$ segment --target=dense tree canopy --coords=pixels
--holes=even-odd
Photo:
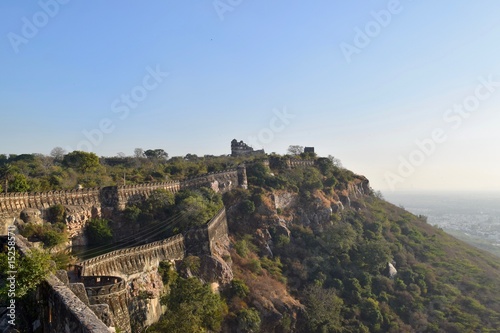
[[[227,314],[227,307],[224,301],[219,294],[212,292],[209,285],[203,283],[196,277],[185,278],[179,277],[175,274],[170,274],[164,282],[168,284],[171,292],[162,299],[162,303],[167,306],[167,311],[160,321],[147,331],[152,332],[201,333],[212,331],[217,332],[220,328],[225,315]]]
[[[13,270],[9,265],[8,257],[6,253],[0,253],[0,300],[3,304],[7,304],[9,287],[7,284],[7,272],[12,271],[16,271],[16,285],[15,296],[19,299],[24,297],[38,286],[47,275],[54,271],[54,267],[51,263],[51,259],[50,255],[39,249],[33,249],[25,256],[21,257],[17,251],[14,263],[15,266]]]
[[[82,151],[74,151],[64,156],[62,163],[67,167],[75,169],[81,172],[87,172],[92,171],[98,168],[100,164],[98,156],[95,154]]]

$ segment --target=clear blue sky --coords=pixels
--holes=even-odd
[[[172,156],[189,153],[218,155],[230,152],[229,142],[234,138],[251,142],[255,148],[284,153],[290,144],[313,146],[320,155],[331,154],[341,159],[346,167],[369,178],[374,189],[473,190],[500,190],[500,111],[500,85],[481,86],[480,77],[500,82],[500,1],[486,1],[392,1],[253,1],[245,0],[147,1],[111,0],[107,1],[47,0],[5,0],[0,3],[0,153],[48,153],[57,145],[69,150],[87,147],[99,155],[114,156],[120,151],[130,156],[135,148],[162,148]],[[423,158],[415,141],[429,139],[436,128],[442,128],[441,139]],[[475,109],[466,115],[446,110],[467,100]],[[473,105],[477,88],[483,96],[478,106]],[[283,121],[275,116],[285,112],[294,116]],[[413,156],[409,171],[400,165]],[[148,73],[158,70],[163,73],[155,79]],[[346,44],[355,52],[346,57]],[[381,12],[378,24],[372,12]],[[359,37],[359,30],[372,36]],[[93,143],[84,135],[91,132]]]

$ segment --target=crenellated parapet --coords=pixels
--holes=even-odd
[[[34,192],[16,193],[4,193],[0,194],[0,212],[19,212],[26,208],[46,209],[56,204],[69,205],[87,205],[98,204],[100,201],[100,194],[101,188],[90,188],[86,189],[79,189],[64,191]]]
[[[184,238],[181,234],[166,239],[135,247],[123,249],[111,252],[80,262],[77,266],[79,270],[78,274],[82,276],[117,276],[125,278],[131,275],[144,271],[149,267],[157,267],[160,261],[183,259],[185,250],[184,243]]]
[[[306,160],[294,159],[290,159],[286,161],[288,162],[287,163],[290,168],[304,167],[308,167],[316,165],[314,160]]]
[[[130,323],[130,317],[128,309],[128,297],[127,284],[125,280],[119,277],[113,276],[83,276],[80,281],[84,284],[86,293],[89,300],[90,305],[107,304],[111,311],[115,325],[120,328],[122,332],[131,332]]]
[[[109,333],[110,329],[102,322],[96,314],[86,302],[76,295],[68,282],[64,282],[53,274],[49,274],[38,287],[37,292],[38,301],[36,306],[32,310],[37,312],[39,317],[41,327],[38,331],[53,333],[67,332],[80,333]],[[18,234],[15,238],[15,246],[18,253],[22,256],[28,255],[31,251],[31,246],[29,242]],[[7,237],[0,237],[0,246],[7,245]]]
[[[220,172],[214,172],[180,181],[158,182],[132,185],[114,186],[106,187],[43,192],[17,193],[0,193],[0,213],[4,212],[11,213],[20,213],[23,209],[32,208],[43,210],[55,205],[60,204],[68,206],[98,206],[118,208],[123,208],[128,203],[141,201],[148,197],[155,190],[162,189],[174,193],[185,188],[196,188],[204,186],[208,186],[217,192],[225,192],[237,187],[247,188],[246,170],[243,164],[236,169],[231,169]],[[315,162],[312,160],[305,160],[291,159],[286,162],[290,168],[309,166],[314,166]]]
[[[203,175],[204,176],[190,178],[186,180],[181,183],[181,188],[196,188],[200,187],[207,186],[211,188],[217,192],[225,192],[230,190],[238,186],[238,171],[235,169],[231,169],[220,172],[214,172]]]
[[[223,207],[207,224],[187,231],[184,235],[180,234],[166,239],[134,247],[117,250],[80,262],[76,266],[78,276],[117,276],[125,279],[134,274],[144,271],[148,268],[157,267],[160,262],[166,260],[178,260],[184,258],[185,253],[197,255],[202,254],[212,254],[214,244],[228,237],[228,232],[226,211]]]
[[[0,193],[0,234],[6,234],[7,226],[12,224],[13,218],[18,218],[21,212],[27,208],[40,210],[44,216],[46,209],[57,204],[66,206],[85,207],[87,211],[109,212],[115,209],[124,209],[127,204],[141,202],[151,195],[153,191],[160,189],[175,193],[182,189],[189,188],[196,188],[207,186],[217,192],[223,193],[237,187],[247,188],[246,172],[243,165],[236,169],[231,169],[220,172],[214,172],[180,181],[157,182],[142,184],[81,189],[62,191],[19,193]],[[82,222],[73,228],[73,234],[77,236],[81,234],[80,230]]]
[[[238,170],[234,169],[219,172],[215,172],[181,181],[158,182],[134,185],[114,186],[98,188],[78,189],[62,191],[37,192],[21,193],[0,193],[0,212],[18,213],[27,208],[33,208],[41,210],[46,209],[57,204],[76,206],[101,206],[122,208],[129,202],[140,201],[147,197],[155,190],[162,189],[174,193],[184,188],[194,188],[204,186],[208,186],[218,192],[224,192],[239,186]]]

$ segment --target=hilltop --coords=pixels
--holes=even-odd
[[[500,264],[497,258],[465,243],[428,224],[424,216],[416,216],[387,202],[371,189],[366,178],[334,165],[331,159],[317,158],[313,166],[288,168],[283,157],[271,156],[268,161],[247,164],[249,190],[237,189],[224,195],[224,202],[227,209],[231,244],[228,262],[232,264],[234,279],[225,295],[229,309],[222,328],[230,332],[276,332],[496,332],[500,324]]]
[[[127,230],[127,224],[134,225],[138,234],[142,229],[158,228],[169,215],[189,213],[189,221],[182,225],[170,225],[157,236],[167,237],[195,225],[202,225],[224,204],[227,214],[229,242],[216,249],[218,270],[206,272],[206,257],[190,255],[180,260],[160,265],[158,272],[164,283],[160,285],[163,305],[168,308],[159,323],[149,327],[148,332],[189,332],[200,331],[245,332],[496,332],[500,324],[500,264],[496,257],[465,244],[426,222],[425,217],[414,215],[387,202],[369,186],[369,180],[341,167],[334,158],[319,158],[310,152],[289,156],[255,154],[232,157],[199,156],[191,155],[168,159],[160,154],[150,157],[98,158],[92,154],[79,152],[66,155],[60,159],[29,155],[8,161],[8,185],[21,190],[36,189],[54,190],[74,188],[78,183],[84,187],[180,180],[210,172],[221,171],[246,164],[247,186],[231,189],[222,195],[209,188],[169,193],[154,190],[145,200],[131,202],[113,217],[108,226],[111,238]],[[64,223],[55,223],[50,240],[59,231],[64,232]],[[211,287],[219,293],[213,293],[206,283],[211,281],[215,271],[217,283]]]

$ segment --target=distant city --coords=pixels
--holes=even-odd
[[[407,210],[417,215],[425,215],[429,224],[436,225],[454,236],[482,249],[486,250],[500,256],[500,193],[462,193],[444,192],[440,193],[434,192],[429,193],[419,192],[392,192],[394,193],[384,193],[386,200],[396,205],[402,206]]]

